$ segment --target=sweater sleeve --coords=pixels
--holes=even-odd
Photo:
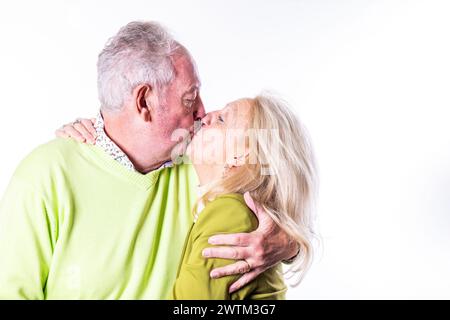
[[[227,300],[232,298],[228,292],[228,288],[234,281],[238,279],[239,275],[228,276],[216,279],[212,279],[209,274],[212,269],[224,266],[236,262],[232,260],[213,258],[206,259],[201,255],[204,248],[212,246],[208,243],[208,238],[213,235],[221,233],[228,233],[247,232],[251,231],[254,223],[247,211],[248,209],[239,201],[230,197],[222,196],[207,204],[200,214],[198,219],[191,231],[188,242],[190,246],[185,253],[174,288],[174,299],[181,299],[206,300]],[[251,286],[247,286],[241,293],[249,290]]]
[[[265,277],[269,275],[264,273],[256,280],[248,284],[236,292],[229,294],[228,289],[230,285],[238,279],[240,275],[227,276],[213,280],[209,274],[212,269],[232,264],[234,260],[211,258],[207,259],[202,257],[202,249],[212,246],[207,242],[210,236],[221,233],[233,233],[250,232],[256,229],[258,223],[256,218],[242,199],[232,195],[224,195],[209,203],[201,213],[189,236],[188,243],[191,242],[191,249],[185,252],[175,285],[173,294],[175,299],[214,300],[233,300],[275,298],[273,288],[265,281]],[[272,283],[278,284],[275,291],[278,291],[281,278],[277,278],[272,274]]]
[[[0,204],[0,299],[45,299],[44,290],[53,251],[53,244],[50,223],[46,208],[46,204],[42,196],[31,187],[23,180],[13,177],[6,191]]]

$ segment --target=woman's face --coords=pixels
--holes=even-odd
[[[253,99],[241,99],[228,104],[221,110],[208,113],[202,120],[202,127],[194,136],[186,151],[193,164],[210,165],[234,165],[237,161],[244,160],[246,154],[248,149],[247,136],[247,130],[250,124],[253,104]]]

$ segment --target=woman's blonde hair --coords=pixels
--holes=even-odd
[[[246,163],[227,172],[222,179],[209,185],[207,190],[199,200],[205,202],[215,198],[218,194],[249,192],[253,199],[260,204],[277,224],[299,244],[300,250],[298,255],[288,270],[289,276],[297,275],[293,285],[298,285],[303,278],[312,261],[313,249],[312,241],[315,237],[312,218],[314,210],[317,186],[317,173],[315,159],[309,136],[297,118],[289,108],[286,102],[272,94],[263,92],[250,101],[251,105],[251,121],[249,125],[247,146],[249,151]]]

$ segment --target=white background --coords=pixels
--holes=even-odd
[[[107,39],[123,25],[132,20],[157,20],[169,27],[177,38],[190,49],[197,61],[203,83],[202,94],[207,110],[213,110],[236,98],[252,95],[265,88],[277,90],[289,100],[309,129],[314,141],[321,171],[319,223],[324,248],[301,286],[289,291],[290,299],[333,298],[342,299],[391,298],[450,298],[450,104],[450,2],[426,0],[284,1],[31,1],[2,1],[0,5],[0,138],[1,144],[0,193],[4,190],[18,162],[36,146],[51,139],[55,128],[80,116],[89,117],[96,113],[98,106],[96,91],[96,57]]]

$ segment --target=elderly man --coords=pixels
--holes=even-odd
[[[70,139],[56,139],[39,147],[23,160],[15,172],[0,205],[0,298],[49,299],[163,299],[168,297],[174,282],[183,244],[192,220],[191,212],[196,196],[197,179],[189,165],[173,165],[170,161],[172,148],[179,142],[172,139],[172,133],[179,128],[192,130],[195,121],[206,115],[199,93],[200,83],[193,60],[185,48],[178,43],[158,24],[150,22],[132,22],[121,29],[107,44],[98,57],[98,84],[101,112],[96,122],[97,136],[95,145],[82,144]],[[208,248],[204,256],[246,260],[252,270],[241,270],[236,263],[214,272],[218,276],[248,271],[230,290],[236,290],[279,261],[296,255],[296,245],[262,212],[257,212],[260,222],[258,230],[248,234],[220,236],[210,243],[228,246]]]

